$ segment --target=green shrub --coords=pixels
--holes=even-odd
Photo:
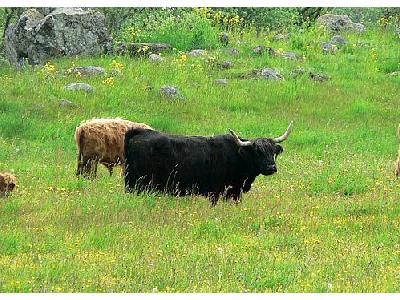
[[[174,47],[180,50],[187,50],[199,48],[206,49],[216,47],[218,40],[218,30],[212,26],[210,21],[191,13],[189,13],[182,16],[181,18],[171,17],[164,22],[153,34],[154,41],[169,43]]]
[[[286,29],[296,23],[299,17],[298,9],[294,8],[239,8],[238,11],[240,15],[244,17],[246,23],[252,25],[259,31],[263,29],[272,30],[279,30]]]
[[[213,27],[211,21],[192,12],[188,12],[182,11],[182,14],[178,15],[171,14],[162,18],[162,19],[156,16],[148,16],[145,27],[140,28],[141,24],[136,21],[127,22],[127,24],[122,31],[119,39],[129,42],[159,42],[171,44],[176,49],[184,51],[198,48],[207,49],[216,47],[218,40],[218,31],[216,27]]]

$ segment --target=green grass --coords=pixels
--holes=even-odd
[[[0,292],[150,292],[155,291],[171,292],[399,292],[400,239],[398,234],[400,213],[400,183],[394,177],[394,167],[398,146],[396,131],[399,120],[400,79],[384,75],[400,68],[398,40],[391,31],[382,29],[370,30],[362,35],[346,35],[350,43],[334,56],[321,54],[320,43],[328,38],[325,33],[314,30],[294,33],[289,41],[271,42],[272,47],[304,54],[305,61],[291,61],[252,54],[252,47],[267,43],[271,36],[257,38],[246,33],[239,46],[239,57],[230,57],[222,48],[208,52],[219,60],[229,59],[235,64],[232,70],[213,69],[205,58],[190,58],[182,63],[178,52],[165,55],[166,62],[155,64],[141,58],[115,57],[61,59],[53,61],[58,73],[52,74],[44,68],[29,68],[19,72],[8,68],[0,70],[0,170],[12,170],[18,176],[19,186],[11,196],[0,200]],[[226,133],[230,127],[246,138],[277,136],[284,132],[290,120],[294,120],[294,131],[284,145],[285,152],[278,160],[278,174],[268,177],[259,177],[239,205],[221,201],[213,209],[206,198],[196,196],[179,198],[157,194],[133,195],[124,193],[123,181],[117,172],[110,178],[106,169],[100,166],[100,176],[92,182],[74,177],[76,165],[75,127],[82,121],[93,117],[121,117],[148,124],[159,130],[178,134],[213,135]],[[73,65],[99,65],[110,71],[112,59],[124,64],[122,75],[115,77],[113,87],[103,83],[105,76],[76,78],[63,72]],[[235,75],[263,67],[278,68],[287,79],[281,82],[237,79]],[[288,75],[296,66],[330,75],[332,80],[323,83],[313,82],[306,75],[295,80]],[[170,101],[159,97],[159,88],[166,84],[179,86],[186,100]],[[64,84],[84,81],[94,86],[94,94],[64,90]],[[77,107],[62,109],[57,103],[64,98],[72,101]],[[227,86],[214,85],[216,78],[230,78]],[[353,45],[359,40],[368,41],[371,46],[362,48]],[[373,59],[370,48],[377,49],[377,58]]]

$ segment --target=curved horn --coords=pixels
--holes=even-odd
[[[282,142],[286,140],[290,134],[292,130],[293,121],[291,121],[285,133],[282,135],[273,139],[274,142],[278,143]]]
[[[230,133],[235,139],[236,142],[238,146],[249,146],[251,143],[251,141],[241,141],[239,137],[237,135],[232,129],[228,128],[228,129]]]

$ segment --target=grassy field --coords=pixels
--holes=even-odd
[[[239,49],[240,55],[232,58],[224,49],[213,50],[204,58],[192,58],[175,51],[164,55],[165,62],[153,63],[144,58],[115,57],[59,59],[46,66],[18,71],[2,68],[0,74],[0,170],[11,170],[19,177],[19,187],[10,197],[0,200],[0,292],[7,292],[363,292],[400,292],[400,181],[394,178],[394,167],[398,146],[396,131],[400,118],[400,78],[386,75],[400,69],[400,39],[392,31],[383,29],[370,30],[361,35],[344,34],[350,42],[335,55],[323,55],[320,44],[330,38],[322,30],[314,29],[293,34],[289,40],[273,43],[270,36],[256,37],[250,33],[244,35],[239,45],[234,38],[232,44]],[[176,197],[154,194],[136,196],[124,193],[123,178],[116,173],[110,178],[105,167],[99,167],[100,175],[94,182],[76,178],[76,148],[74,140],[75,127],[82,121],[93,117],[121,117],[148,124],[161,131],[180,134],[203,135],[225,134],[230,127],[246,138],[278,136],[284,132],[290,120],[294,120],[294,132],[283,145],[286,152],[278,158],[278,173],[269,177],[260,176],[239,205],[221,201],[213,209],[205,197]],[[84,77],[63,73],[73,66],[93,65],[122,69],[122,74],[111,79],[106,76]],[[260,43],[304,55],[304,61],[291,61],[266,55],[254,55],[251,49]],[[259,79],[238,79],[239,75],[261,67],[277,67],[285,77],[284,82]],[[293,80],[289,75],[290,71],[299,66],[309,70],[328,74],[332,78],[325,82],[314,82],[306,75]],[[186,100],[172,101],[160,97],[159,88],[166,84],[179,86]],[[96,89],[92,94],[65,90],[64,85],[73,82],[87,82]],[[213,61],[229,59],[235,65],[230,71],[213,68]],[[59,108],[59,100],[70,99],[77,106],[70,108]],[[229,78],[228,86],[213,84],[216,78]]]

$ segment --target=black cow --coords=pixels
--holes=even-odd
[[[248,192],[256,177],[260,174],[267,176],[277,172],[275,160],[278,155],[284,151],[279,143],[287,139],[292,129],[292,122],[282,136],[275,138],[259,138],[248,140],[240,138],[229,128],[230,134],[211,137],[172,135],[150,130],[138,128],[127,131],[125,138],[125,157],[126,161],[125,180],[126,192],[132,192],[134,188],[139,192],[147,189],[165,192],[176,195],[199,194],[209,197],[214,206],[219,197],[232,198],[236,201],[240,200],[242,192]]]

